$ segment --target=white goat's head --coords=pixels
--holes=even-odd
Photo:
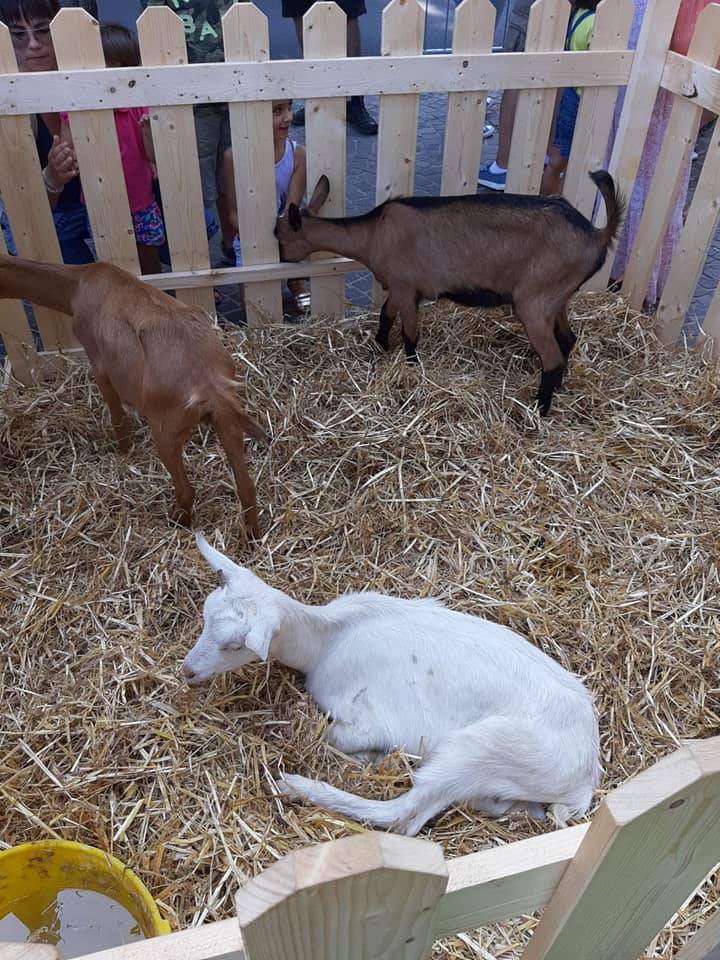
[[[279,610],[273,596],[275,592],[249,570],[238,565],[212,546],[198,533],[196,540],[199,550],[218,576],[220,584],[206,599],[203,612],[204,621],[202,633],[183,663],[183,672],[189,684],[196,685],[204,682],[212,676],[236,669],[256,659],[267,659],[273,635],[279,627]]]

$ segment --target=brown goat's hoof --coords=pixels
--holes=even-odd
[[[171,510],[170,517],[171,520],[185,527],[190,528],[192,527],[192,515],[191,510],[178,506],[176,506]]]

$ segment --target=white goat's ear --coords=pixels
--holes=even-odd
[[[217,572],[220,584],[223,585],[233,578],[243,573],[243,568],[236,564],[225,555],[211,546],[201,534],[197,534],[196,539],[197,547],[210,566]]]
[[[273,635],[275,631],[275,624],[271,622],[262,621],[255,623],[245,637],[245,643],[246,647],[254,652],[261,660],[266,661],[268,658]]]
[[[325,202],[329,194],[330,188],[329,179],[324,173],[318,180],[307,208],[309,213],[316,215]]]

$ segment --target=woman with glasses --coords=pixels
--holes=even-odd
[[[81,189],[76,158],[72,147],[60,139],[60,117],[53,113],[36,114],[34,125],[44,184],[53,210],[53,215],[63,258],[66,263],[78,264],[92,262],[93,256],[87,242],[91,235],[86,209],[80,198]],[[58,0],[0,0],[0,20],[6,24],[10,32],[19,70],[23,72],[51,71],[58,69],[50,31],[50,23],[59,10]]]

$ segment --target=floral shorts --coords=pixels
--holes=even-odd
[[[144,246],[162,246],[165,240],[164,225],[160,209],[157,202],[153,201],[148,207],[132,213],[135,236],[137,243]]]

